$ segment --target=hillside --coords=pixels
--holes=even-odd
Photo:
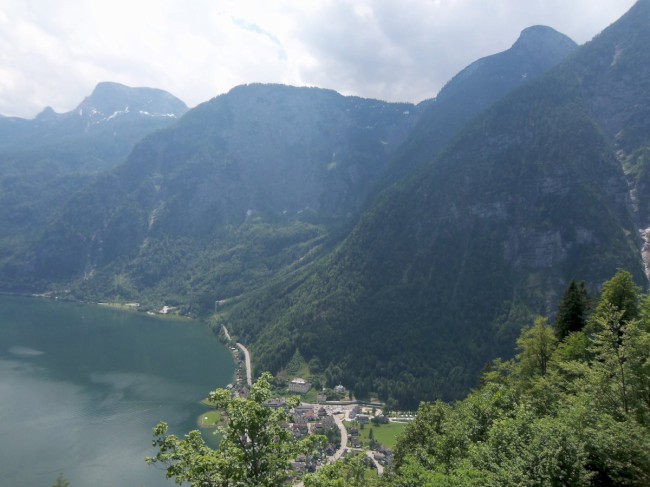
[[[431,396],[453,397],[468,388],[482,363],[508,346],[531,309],[552,302],[566,274],[546,275],[543,269],[565,254],[555,249],[558,234],[539,223],[538,201],[517,206],[531,196],[537,182],[526,182],[516,158],[528,153],[517,145],[508,179],[499,179],[488,132],[501,139],[528,143],[520,119],[508,121],[514,112],[527,110],[535,80],[577,49],[574,42],[547,27],[525,29],[510,50],[478,61],[450,81],[435,100],[416,105],[346,97],[324,89],[252,84],[235,88],[187,112],[183,117],[137,141],[125,161],[77,184],[68,174],[63,180],[74,186],[29,228],[32,232],[0,259],[0,289],[50,290],[72,299],[142,302],[144,310],[171,304],[187,314],[205,316],[220,306],[219,317],[229,319],[239,336],[252,344],[257,369],[281,370],[298,348],[315,372],[333,382],[343,381],[361,396],[374,392],[410,404]],[[127,100],[119,86],[102,85],[71,117],[85,117],[86,128],[101,138],[113,133],[98,128],[137,114],[162,120],[169,109],[164,98],[159,109]],[[604,216],[598,231],[632,227],[624,201],[611,202],[626,191],[618,163],[612,163],[592,130],[583,142],[600,157],[601,177],[611,179],[606,193],[598,196],[601,206],[617,213]],[[636,262],[632,234],[611,236],[613,261],[605,255],[603,268]],[[575,120],[543,112],[552,100],[540,99],[539,114],[548,118],[549,133],[556,122],[580,125],[591,117],[577,114]],[[482,234],[506,232],[509,256],[504,263],[495,258],[506,243],[484,239]],[[463,133],[462,128],[489,106],[492,110]],[[563,156],[571,166],[564,174],[581,172],[570,158],[578,149]],[[497,101],[515,90],[523,98],[519,102]],[[62,118],[49,110],[37,117],[43,122]],[[471,168],[477,154],[482,172]],[[590,228],[581,236],[592,243]],[[601,191],[599,179],[589,191]],[[547,224],[555,225],[563,208]],[[542,267],[531,277],[527,269]],[[451,140],[456,143],[440,156]],[[498,302],[498,312],[487,308]]]
[[[270,85],[249,85],[236,88],[188,112],[176,125],[151,135],[138,144],[124,164],[100,177],[78,193],[19,264],[7,269],[11,282],[33,283],[37,279],[58,282],[72,282],[75,294],[93,299],[148,299],[159,304],[161,299],[185,305],[185,311],[212,311],[215,300],[236,296],[267,279],[281,268],[307,262],[323,245],[329,232],[348,224],[363,203],[365,196],[384,172],[391,155],[409,133],[420,112],[412,105],[345,97],[328,90]]]
[[[342,381],[362,397],[371,391],[413,407],[422,399],[455,399],[465,394],[475,383],[478,372],[491,358],[508,353],[521,327],[531,322],[533,315],[552,313],[562,290],[571,278],[585,280],[593,290],[620,268],[630,269],[640,282],[645,282],[638,229],[644,227],[645,189],[650,71],[650,1],[641,1],[621,19],[548,74],[516,90],[467,127],[443,154],[411,177],[385,191],[331,256],[304,272],[265,289],[236,305],[226,317],[237,334],[250,343],[257,370],[280,369],[297,347],[316,373],[324,373],[330,382]]]
[[[547,26],[534,26],[523,30],[515,43],[508,50],[477,60],[455,75],[440,91],[434,100],[429,101],[420,121],[409,138],[405,143],[389,174],[393,180],[409,173],[419,166],[430,161],[449,144],[468,122],[513,90],[544,74],[574,52],[577,46],[571,39]]]
[[[412,158],[403,155],[405,148],[424,133],[418,122],[423,111],[437,120],[433,130],[440,133],[436,147],[426,146],[430,157],[474,115],[508,91],[544,72],[576,48],[572,41],[549,28],[537,27],[525,30],[512,49],[473,64],[448,84],[435,103],[425,102],[417,106],[346,97],[325,90],[256,85],[239,87],[194,109],[169,130],[147,139],[135,149],[124,165],[101,177],[91,186],[79,185],[78,194],[54,220],[47,214],[48,229],[38,245],[34,240],[30,250],[5,261],[3,286],[42,287],[52,282],[76,281],[74,294],[88,298],[142,299],[146,296],[195,304],[205,312],[215,300],[237,296],[282,270],[290,272],[329,248],[321,244],[339,240],[377,189],[410,171]],[[162,99],[156,111],[133,100],[124,100],[124,90],[113,84],[103,84],[67,118],[92,117],[92,127],[108,125],[137,113],[164,113],[169,109]],[[58,119],[62,116],[47,112],[36,118]],[[475,87],[490,85],[489,93],[483,94]],[[454,124],[442,124],[444,119],[455,120]],[[176,276],[190,276],[185,282]]]
[[[42,232],[76,191],[92,181],[96,174],[120,164],[139,140],[146,135],[173,123],[184,114],[187,108],[183,102],[165,91],[148,88],[133,88],[115,83],[101,83],[73,111],[58,114],[48,107],[32,120],[10,117],[0,117],[0,225],[3,229],[0,239],[0,264],[17,258]]]

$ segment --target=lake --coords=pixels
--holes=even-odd
[[[152,429],[160,419],[170,424],[170,432],[180,435],[197,428],[197,417],[208,408],[198,403],[209,391],[227,385],[233,378],[234,366],[230,353],[204,324],[187,320],[160,318],[104,307],[31,298],[0,296],[0,484],[15,487],[51,486],[61,472],[70,482],[71,487],[102,486],[173,486],[173,480],[166,480],[160,467],[145,465],[144,458],[152,453]],[[208,432],[204,435],[213,446],[215,441]]]

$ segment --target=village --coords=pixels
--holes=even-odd
[[[300,377],[294,377],[287,381],[285,387],[278,390],[278,396],[267,402],[268,406],[274,408],[283,408],[287,404],[285,395],[297,395],[302,398],[298,406],[290,410],[291,421],[285,426],[297,440],[312,435],[322,435],[328,439],[321,457],[298,456],[292,464],[297,479],[303,474],[313,472],[319,467],[350,455],[364,454],[364,461],[368,467],[376,469],[377,474],[381,475],[385,467],[391,464],[393,455],[392,448],[395,443],[397,434],[403,431],[407,423],[414,418],[410,415],[385,415],[383,402],[356,401],[350,398],[349,392],[341,383],[330,390],[315,390],[311,383]],[[223,336],[236,364],[235,383],[226,387],[241,395],[246,395],[252,382],[250,371],[250,355],[245,346],[232,340],[226,328],[223,326]]]

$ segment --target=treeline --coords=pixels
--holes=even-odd
[[[630,273],[622,271],[605,283],[599,299],[591,301],[583,284],[572,282],[564,293],[556,320],[551,326],[546,318],[540,317],[517,338],[517,355],[509,361],[496,360],[482,376],[482,385],[461,401],[452,404],[441,401],[422,403],[416,417],[398,440],[393,463],[380,477],[368,474],[363,455],[352,456],[322,467],[302,479],[307,487],[340,487],[563,486],[650,486],[650,295],[641,295]],[[316,436],[298,441],[283,426],[290,419],[284,409],[274,410],[265,405],[271,394],[271,375],[265,372],[253,386],[248,398],[232,396],[226,389],[210,393],[210,401],[226,414],[227,424],[220,429],[223,438],[217,451],[207,447],[196,430],[182,439],[168,434],[164,422],[156,426],[154,445],[159,452],[147,462],[165,465],[168,478],[195,486],[284,485],[295,475],[290,463],[300,452],[307,458],[323,460],[324,438]]]
[[[573,281],[565,291],[556,320],[551,326],[546,318],[536,318],[534,325],[523,330],[517,341],[517,355],[509,361],[496,360],[482,378],[482,385],[461,401],[451,404],[438,401],[421,404],[415,420],[408,425],[395,450],[394,465],[380,478],[369,478],[356,459],[327,466],[304,480],[309,487],[339,486],[421,487],[482,486],[650,486],[650,305],[650,295],[641,295],[630,273],[622,271],[605,284],[598,299],[590,300],[583,284]]]
[[[630,274],[622,271],[604,285],[601,295],[591,310],[584,286],[573,281],[565,292],[555,324],[551,326],[546,318],[538,318],[533,326],[525,329],[517,340],[517,355],[510,361],[497,360],[483,376],[483,384],[465,399],[452,405],[442,402],[422,403],[414,422],[408,426],[396,449],[394,468],[381,479],[381,485],[402,486],[458,486],[462,485],[515,486],[650,485],[650,295],[641,295]]]

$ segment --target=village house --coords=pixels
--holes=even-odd
[[[277,409],[281,407],[285,407],[286,405],[286,399],[284,398],[275,398],[266,402],[266,405],[274,409]]]
[[[300,394],[304,394],[309,391],[311,387],[310,383],[301,378],[294,378],[289,384],[288,388],[289,392],[292,392]]]
[[[295,412],[299,414],[304,414],[310,411],[314,412],[313,411],[313,407],[312,405],[304,404],[300,404],[295,408]]]

